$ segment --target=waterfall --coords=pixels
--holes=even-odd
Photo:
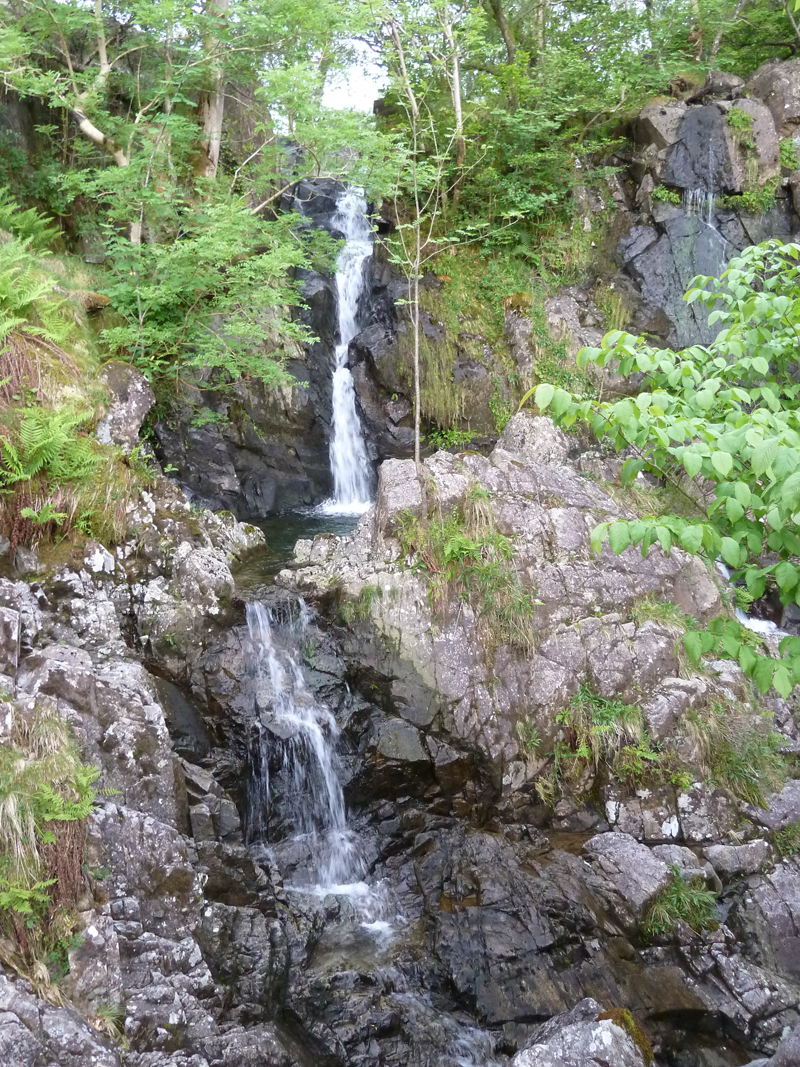
[[[306,849],[311,861],[302,865],[302,881],[291,883],[286,888],[320,897],[331,894],[350,898],[362,926],[379,936],[391,932],[384,916],[388,903],[381,887],[370,887],[364,879],[367,865],[357,837],[349,827],[336,753],[339,730],[332,712],[316,700],[305,680],[300,658],[310,616],[302,598],[281,627],[273,611],[260,603],[247,604],[246,617],[253,653],[259,733],[252,759],[255,771],[251,785],[248,842],[256,847],[268,844],[271,809],[280,804],[280,814],[291,829],[289,847]],[[269,768],[278,754],[281,797],[273,800]],[[275,630],[280,628],[283,642],[276,641]]]
[[[356,396],[352,375],[346,364],[349,345],[358,332],[358,314],[359,302],[364,290],[364,263],[371,257],[373,249],[372,231],[366,216],[367,205],[359,190],[348,188],[339,198],[332,225],[345,236],[346,242],[337,259],[336,282],[339,339],[335,349],[332,385],[332,424],[329,454],[335,494],[320,507],[325,513],[358,514],[366,510],[371,502],[373,477],[356,404]]]

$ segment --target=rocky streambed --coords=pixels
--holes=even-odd
[[[441,1065],[447,1067],[586,1065],[702,1067],[797,1063],[800,1052],[800,863],[776,849],[776,832],[800,820],[800,787],[791,779],[762,806],[743,802],[698,774],[637,786],[591,768],[549,796],[540,789],[559,745],[572,743],[564,711],[580,690],[638,707],[652,743],[674,743],[692,767],[692,715],[721,702],[745,719],[761,714],[736,666],[720,660],[694,676],[676,657],[675,624],[636,605],[668,602],[701,621],[723,610],[718,579],[682,552],[592,556],[588,539],[596,519],[624,512],[605,484],[607,458],[585,451],[543,419],[514,417],[491,455],[438,453],[426,461],[426,502],[407,460],[383,463],[376,504],[349,534],[299,538],[290,567],[267,558],[262,531],[190,505],[164,479],[130,505],[131,538],[113,553],[95,543],[48,572],[0,581],[0,624],[6,731],[11,728],[10,703],[49,707],[67,721],[107,790],[90,822],[77,941],[57,998],[6,966],[0,976],[0,1061],[9,1065],[165,1067]],[[513,545],[513,569],[531,599],[531,642],[489,641],[481,614],[467,596],[434,612],[427,575],[397,537],[414,513],[445,516],[475,500],[490,501],[493,528]],[[715,928],[698,932],[685,922],[647,937],[641,926],[679,869],[716,893]],[[793,708],[780,700],[767,710],[787,752],[799,744]],[[97,1024],[117,1008],[125,1038],[114,1040]]]

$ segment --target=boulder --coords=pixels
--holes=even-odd
[[[794,58],[784,62],[769,61],[761,66],[751,75],[746,84],[746,88],[750,96],[762,101],[769,108],[778,132],[781,136],[788,136],[797,131],[800,126],[800,58]]]
[[[667,153],[662,179],[665,184],[688,190],[701,190],[716,191],[735,188],[734,164],[731,155],[726,117],[715,104],[690,108],[685,114],[680,125],[678,137]]]
[[[107,390],[110,400],[109,409],[98,424],[97,437],[102,444],[114,444],[128,451],[135,447],[142,423],[155,402],[155,395],[149,382],[143,374],[131,365],[120,361],[111,361],[105,365],[99,376],[99,381]]]
[[[723,881],[728,881],[735,876],[753,874],[759,872],[769,853],[769,846],[766,840],[758,839],[739,846],[719,844],[708,846],[703,850],[703,854]]]
[[[653,144],[659,149],[669,148],[678,138],[681,123],[687,110],[687,104],[677,101],[666,104],[649,104],[644,106],[637,116],[634,128],[635,143],[643,145]]]
[[[666,740],[675,736],[681,721],[686,712],[703,705],[708,689],[707,683],[701,678],[694,677],[689,679],[675,678],[666,678],[657,690],[643,706],[643,713],[651,736],[660,740]]]
[[[422,510],[422,494],[414,460],[387,460],[380,467],[375,508],[375,516],[376,528],[383,532],[392,534],[397,531],[401,514],[407,512],[419,516]]]
[[[750,116],[753,121],[750,133],[758,168],[755,176],[751,174],[748,164],[750,152],[742,149],[740,142],[736,146],[738,159],[737,166],[742,174],[736,176],[736,189],[745,188],[752,184],[754,180],[760,185],[780,174],[779,151],[779,138],[772,115],[766,104],[756,99],[740,99],[735,105],[738,110]],[[736,134],[732,134],[729,126],[729,139],[736,141]]]
[[[661,890],[669,884],[671,877],[667,864],[656,856],[652,851],[628,834],[611,832],[595,835],[583,847],[584,854],[590,862],[600,885],[600,890],[607,899],[616,916],[625,926],[634,929],[639,925],[648,907]]]
[[[560,1013],[535,1029],[525,1049],[515,1055],[511,1062],[511,1067],[612,1067],[646,1067],[646,1061],[642,1050],[626,1030],[610,1018],[598,1018],[604,1014],[600,1004],[587,997],[569,1012]]]
[[[46,1064],[50,1067],[122,1067],[119,1053],[109,1040],[92,1027],[71,1007],[58,1007],[35,996],[27,982],[13,980],[0,974],[0,1061],[6,1067],[39,1067]]]
[[[751,818],[759,824],[770,830],[779,830],[792,823],[800,821],[800,779],[790,779],[779,793],[772,794],[767,797],[767,808],[748,807],[747,811]]]
[[[498,448],[510,453],[521,456],[528,462],[547,465],[563,465],[566,461],[569,449],[569,442],[564,433],[554,425],[551,419],[545,416],[538,416],[526,411],[521,411],[514,415],[507,424],[497,444]]]

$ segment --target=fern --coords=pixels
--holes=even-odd
[[[28,239],[36,248],[43,248],[50,244],[58,233],[58,229],[48,219],[35,209],[23,209],[11,194],[8,189],[0,188],[0,229],[5,230],[23,239]]]
[[[56,484],[84,481],[94,472],[101,460],[91,440],[77,435],[76,431],[92,416],[90,412],[77,412],[66,410],[54,411],[38,407],[19,409],[17,424],[13,433],[0,439],[0,492],[11,492],[21,483],[43,475]]]

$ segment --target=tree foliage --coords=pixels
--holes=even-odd
[[[714,563],[720,558],[755,599],[774,589],[783,605],[800,603],[800,390],[794,369],[800,324],[800,246],[772,241],[745,250],[733,260],[720,279],[699,276],[685,299],[704,302],[711,310],[710,319],[722,327],[714,343],[677,352],[656,348],[620,330],[607,334],[600,349],[584,349],[578,359],[603,367],[616,360],[622,374],[644,373],[643,389],[636,397],[613,401],[586,399],[544,382],[526,395],[565,428],[581,419],[618,451],[628,450],[621,477],[628,483],[644,470],[670,482],[685,497],[688,512],[601,523],[593,530],[592,545],[598,552],[606,541],[616,554],[639,545],[644,556],[655,543],[668,553],[674,545]],[[734,620],[719,620],[704,633],[690,632],[684,642],[693,661],[710,652],[735,657],[764,693],[773,685],[785,697],[800,679],[800,638],[783,637],[780,661],[757,653]]]

